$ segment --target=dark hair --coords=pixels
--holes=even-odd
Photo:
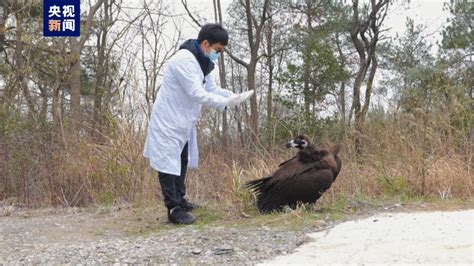
[[[223,28],[220,24],[216,24],[212,23],[211,24],[207,24],[202,27],[199,33],[198,38],[198,42],[201,43],[205,40],[208,40],[210,44],[211,45],[215,43],[221,43],[227,46],[228,42],[228,34],[227,30]]]

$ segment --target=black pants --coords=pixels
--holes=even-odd
[[[158,171],[158,178],[160,183],[165,205],[169,210],[179,205],[183,199],[186,193],[185,180],[186,173],[188,161],[188,143],[186,143],[182,151],[181,156],[181,171],[180,176],[170,174],[161,172]]]

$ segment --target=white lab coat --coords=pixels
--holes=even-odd
[[[158,171],[174,175],[180,175],[181,169],[180,155],[187,141],[188,143],[188,156],[189,162],[188,167],[194,168],[198,167],[198,152],[196,124],[200,117],[202,104],[224,110],[229,98],[234,94],[230,91],[219,88],[215,83],[212,75],[207,75],[203,85],[204,75],[197,60],[191,52],[185,49],[181,49],[171,58],[165,70],[161,87],[157,94],[153,107],[144,148],[144,156],[149,158],[151,167]]]

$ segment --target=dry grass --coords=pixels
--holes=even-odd
[[[70,206],[83,206],[96,203],[115,203],[128,202],[138,205],[159,201],[161,196],[155,181],[156,174],[141,155],[145,135],[120,128],[109,137],[104,136],[100,144],[84,137],[78,141],[60,134],[42,133],[17,135],[3,146],[7,150],[3,167],[5,173],[0,179],[3,189],[1,196],[31,207],[55,205]],[[372,198],[395,197],[403,199],[427,196],[444,199],[457,198],[471,198],[473,193],[472,152],[469,141],[456,133],[448,134],[430,125],[427,131],[425,125],[413,122],[413,118],[400,116],[387,121],[370,121],[363,136],[364,156],[357,156],[353,152],[353,142],[348,138],[343,143],[343,150],[340,155],[343,162],[342,171],[333,186],[320,201],[325,202],[336,202],[339,196]],[[244,182],[267,175],[274,171],[279,163],[292,155],[294,151],[283,149],[280,144],[266,150],[261,144],[258,148],[244,147],[234,144],[224,149],[217,144],[201,144],[200,165],[199,170],[190,170],[187,179],[189,197],[199,202],[218,203],[229,212],[240,213],[254,209],[254,197],[241,187]]]

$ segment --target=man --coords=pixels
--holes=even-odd
[[[220,24],[206,24],[200,31],[197,40],[192,39],[185,42],[181,45],[179,50],[170,60],[164,72],[162,84],[154,103],[148,129],[144,150],[144,156],[149,158],[151,167],[158,171],[158,177],[161,187],[165,205],[168,210],[168,220],[173,223],[190,224],[194,222],[196,218],[189,212],[197,206],[189,202],[184,197],[186,193],[185,178],[189,157],[189,167],[197,168],[198,162],[198,154],[196,124],[200,116],[201,109],[203,105],[217,108],[221,110],[241,103],[249,99],[254,91],[250,91],[240,94],[235,94],[230,91],[219,88],[210,74],[214,67],[213,61],[217,59],[219,55],[228,43],[228,33]]]

